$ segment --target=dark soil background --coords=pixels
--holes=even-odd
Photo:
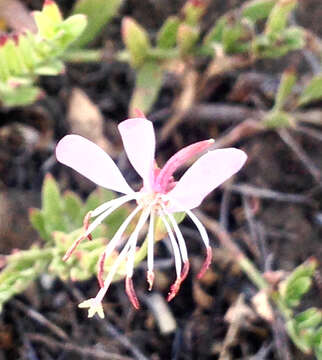
[[[201,359],[247,359],[251,360],[278,359],[314,359],[303,354],[292,345],[285,332],[282,321],[277,313],[272,321],[264,320],[253,305],[252,300],[258,291],[234,262],[228,251],[222,248],[213,233],[209,231],[214,249],[214,259],[210,269],[200,282],[194,278],[203,260],[203,250],[193,227],[186,220],[182,225],[192,262],[192,269],[176,298],[169,305],[163,301],[174,278],[173,264],[169,255],[155,263],[158,267],[154,290],[148,294],[144,263],[135,271],[135,285],[143,306],[139,312],[132,309],[124,292],[124,282],[114,283],[105,299],[106,320],[87,319],[86,312],[76,308],[81,299],[92,297],[98,289],[96,279],[81,283],[64,283],[49,276],[43,276],[26,291],[7,304],[0,318],[0,359],[48,360],[53,359],[153,359]],[[116,125],[127,117],[127,110],[134,82],[134,74],[128,65],[111,61],[93,65],[68,65],[66,74],[55,77],[43,77],[39,81],[48,96],[35,104],[24,108],[0,109],[0,254],[9,254],[15,249],[27,249],[32,244],[41,241],[28,222],[28,207],[40,207],[40,191],[45,174],[50,171],[60,183],[62,190],[73,189],[85,198],[94,186],[56,162],[54,155],[55,143],[75,126],[71,116],[72,99],[76,88],[87,95],[94,112],[99,110],[103,116],[101,136],[109,147],[128,181],[135,186],[139,180],[125,160]],[[277,270],[289,271],[312,256],[322,259],[322,213],[321,206],[322,134],[319,126],[313,129],[305,127],[302,131],[292,130],[288,133],[293,141],[314,165],[314,169],[294,151],[289,139],[277,132],[269,131],[242,139],[232,144],[244,150],[250,157],[246,165],[230,184],[217,190],[202,203],[201,211],[209,217],[218,220],[236,242],[263,272]],[[177,127],[157,149],[159,165],[184,145],[212,137],[221,138],[250,115],[270,107],[279,81],[280,72],[290,64],[296,64],[300,77],[312,74],[312,64],[301,50],[282,59],[262,62],[245,69],[228,73],[212,80],[206,96],[200,100],[200,106]],[[93,45],[95,47],[112,41],[114,47],[121,48],[120,21],[124,15],[132,16],[150,32],[152,37],[169,14],[177,14],[184,1],[125,0],[119,17],[115,18]],[[181,85],[170,73],[165,79],[160,96],[149,117],[158,134],[171,114],[170,107]],[[322,37],[322,4],[320,0],[306,0],[301,2],[293,20]],[[226,2],[214,1],[204,19],[205,29],[223,13],[243,3],[243,1],[226,0]],[[304,306],[321,306],[322,284],[321,277],[317,276],[313,288],[305,299]],[[67,15],[72,7],[73,1],[56,1]],[[33,10],[41,7],[43,1],[32,0],[24,2]],[[237,91],[235,85],[245,80],[252,86]],[[236,300],[243,311],[234,316]],[[313,105],[316,111],[322,111],[320,103]],[[166,253],[161,245],[157,252],[161,254]]]

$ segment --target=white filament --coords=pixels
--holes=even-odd
[[[128,254],[128,258],[126,266],[127,272],[127,276],[132,278],[133,272],[136,246],[139,234],[141,230],[148,218],[151,210],[151,206],[143,211],[135,228],[128,241],[131,245]]]
[[[174,253],[175,265],[176,270],[177,278],[180,278],[181,274],[181,269],[182,265],[180,253],[178,245],[171,227],[165,217],[163,211],[162,212],[161,210],[159,214],[165,226],[169,236],[173,250]]]
[[[180,229],[173,215],[167,211],[164,205],[163,204],[161,205],[164,212],[168,217],[175,232],[178,242],[182,259],[183,263],[186,263],[188,260],[188,255],[185,241],[182,234]]]
[[[148,233],[148,252],[147,257],[148,267],[148,271],[153,271],[154,263],[154,230],[155,214],[153,210],[152,210],[150,215],[150,219]]]
[[[106,202],[99,206],[91,212],[91,216],[92,218],[97,216],[99,215],[111,207],[120,202],[123,204],[123,200],[125,202],[132,200],[136,198],[136,193],[130,193],[132,194],[125,195],[120,197]]]
[[[200,221],[193,212],[189,209],[184,209],[184,211],[190,218],[193,222],[197,228],[199,232],[203,242],[206,248],[209,248],[209,238],[206,230],[202,223]],[[167,195],[163,195],[164,200],[166,200],[172,202],[177,206],[181,208],[184,208],[177,200],[172,198]]]

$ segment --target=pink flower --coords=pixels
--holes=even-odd
[[[119,124],[119,129],[128,158],[132,165],[143,180],[143,186],[140,191],[136,192],[130,187],[113,161],[103,150],[89,140],[77,135],[67,135],[58,143],[56,151],[57,160],[72,168],[98,185],[125,195],[103,204],[88,214],[84,219],[85,233],[71,246],[63,260],[67,260],[81,240],[90,236],[93,230],[108,216],[119,207],[132,200],[136,201],[137,205],[109,242],[99,261],[98,277],[100,289],[96,297],[83,302],[79,307],[89,307],[89,318],[97,312],[100,317],[104,316],[101,303],[120,264],[126,259],[126,291],[134,307],[139,309],[139,303],[133,287],[132,277],[133,273],[135,253],[139,235],[145,223],[149,220],[148,232],[147,236],[148,242],[147,259],[148,263],[147,280],[151,289],[154,281],[153,263],[154,231],[156,216],[160,217],[166,228],[173,248],[176,272],[176,279],[169,292],[168,301],[172,299],[178,291],[189,270],[189,263],[185,241],[172,213],[184,211],[195,225],[207,250],[207,258],[198,276],[201,277],[210,264],[212,255],[206,230],[191,209],[196,208],[209,193],[238,171],[246,161],[247,157],[243,151],[233,148],[210,151],[201,156],[184,174],[177,183],[173,178],[174,172],[192,157],[208,149],[214,143],[212,139],[195,143],[180,150],[168,160],[162,169],[158,168],[155,161],[155,135],[152,122],[143,117],[126,120]],[[140,214],[135,229],[120,252],[105,280],[103,278],[104,263],[111,255],[124,235],[125,231],[137,214]],[[89,218],[96,218],[93,222],[89,224]]]

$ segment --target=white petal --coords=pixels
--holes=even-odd
[[[152,122],[144,118],[135,118],[133,119],[129,119],[122,122],[118,126],[128,158],[134,168],[144,181],[144,185],[151,189],[153,182],[153,175],[155,152],[155,135]]]
[[[105,188],[127,194],[133,192],[127,183],[116,165],[109,155],[98,146],[84,137],[77,135],[68,135],[61,139],[56,148],[56,156],[58,161],[72,168],[96,184]]]
[[[200,205],[203,199],[213,190],[237,172],[238,172],[245,162],[248,156],[241,150],[233,148],[227,148],[208,152],[196,161],[184,174],[173,189],[167,195],[177,201],[182,207],[179,207],[173,204],[170,204],[167,209],[172,212],[184,211],[187,209],[192,209]]]

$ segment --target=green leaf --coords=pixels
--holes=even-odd
[[[44,183],[42,190],[42,213],[44,217],[47,231],[51,233],[51,232],[56,231],[62,231],[66,230],[66,226],[63,211],[64,209],[59,189],[57,184],[54,178],[48,173],[45,178]]]
[[[149,113],[153,105],[156,100],[162,85],[162,77],[163,73],[161,68],[157,62],[150,61],[145,63],[137,72],[135,86],[130,103],[129,110],[130,117],[135,115],[134,109],[140,109],[144,113]]]
[[[65,68],[64,64],[60,61],[56,59],[55,59],[50,62],[49,61],[46,65],[40,66],[35,69],[35,73],[38,75],[48,75],[46,76],[62,74],[64,72]]]
[[[275,111],[273,110],[267,114],[263,120],[263,124],[268,128],[275,129],[288,128],[292,126],[294,122],[294,118],[289,114],[283,111]]]
[[[157,47],[164,49],[168,49],[172,48],[176,45],[178,28],[179,28],[180,22],[179,18],[175,16],[170,16],[165,22],[159,31],[157,37]]]
[[[29,220],[31,224],[38,232],[42,239],[49,241],[51,240],[51,235],[47,232],[45,224],[45,220],[42,214],[42,212],[38,209],[32,208],[34,209],[30,209],[29,214]]]
[[[73,47],[83,47],[95,39],[95,38],[115,15],[116,15],[123,0],[78,0],[75,4],[73,10],[73,14],[83,14],[87,16],[87,27],[83,33],[73,45]]]
[[[297,327],[299,330],[304,329],[311,328],[315,328],[322,323],[322,311],[316,308],[310,308],[305,311],[297,315],[295,318],[296,324],[297,322]]]
[[[286,328],[288,333],[290,337],[293,341],[296,346],[303,352],[308,354],[311,353],[311,345],[310,340],[306,337],[302,335],[299,334],[296,324],[295,319],[294,321],[293,319],[286,322]]]
[[[184,23],[180,24],[180,25],[178,29],[177,36],[177,44],[181,55],[187,55],[191,53],[198,40],[199,36],[199,30],[196,28],[191,26]]]
[[[312,280],[311,279],[314,274],[317,264],[316,260],[312,259],[297,267],[288,277],[283,283],[281,290],[281,295],[285,303],[289,307],[294,307],[298,305],[303,295],[308,292],[311,285]]]
[[[221,43],[222,41],[224,31],[227,25],[228,26],[228,20],[226,16],[222,16],[217,21],[214,27],[210,29],[210,30],[204,39],[204,45],[212,46],[210,45],[213,43]]]
[[[265,30],[265,34],[277,32],[276,33],[283,31],[286,28],[289,16],[292,10],[296,7],[297,3],[297,0],[279,0],[273,8],[270,14],[266,24]]]
[[[277,94],[275,100],[274,110],[282,110],[289,95],[290,95],[295,84],[297,79],[297,77],[294,70],[290,69],[285,71],[284,72],[281,78]]]
[[[122,20],[122,35],[123,41],[130,55],[131,61],[132,66],[136,68],[142,66],[145,61],[148,51],[151,47],[149,39],[148,34],[145,29],[141,26],[132,18],[127,17]]]
[[[83,219],[84,215],[81,210],[84,206],[79,196],[74,193],[70,191],[69,191],[64,194],[63,200],[64,202],[64,209],[67,216],[69,220],[70,225],[70,229],[71,231],[77,228],[82,226]]]
[[[308,103],[322,99],[322,74],[318,75],[316,75],[305,88],[302,93],[300,97],[298,102],[300,106],[308,104]]]
[[[62,22],[63,18],[61,13],[57,5],[54,1],[50,0],[45,0],[44,5],[42,11],[43,15],[47,17],[51,22],[52,24],[56,25]]]
[[[194,26],[198,26],[200,20],[204,14],[206,9],[206,2],[204,1],[190,1],[188,0],[185,4],[182,10],[182,12],[184,15],[184,22],[188,25]]]
[[[242,9],[242,16],[254,22],[264,19],[268,17],[275,4],[277,0],[253,0],[246,3],[245,3]]]
[[[4,85],[0,84],[0,96],[2,104],[9,107],[16,106],[24,106],[32,103],[39,99],[43,94],[42,90],[36,87],[28,86],[20,86],[12,88]]]
[[[62,50],[68,46],[72,43],[82,34],[85,29],[87,25],[87,21],[86,16],[81,14],[77,14],[70,17],[63,21],[60,25],[57,32],[57,37],[56,37],[59,45],[61,46]]]

